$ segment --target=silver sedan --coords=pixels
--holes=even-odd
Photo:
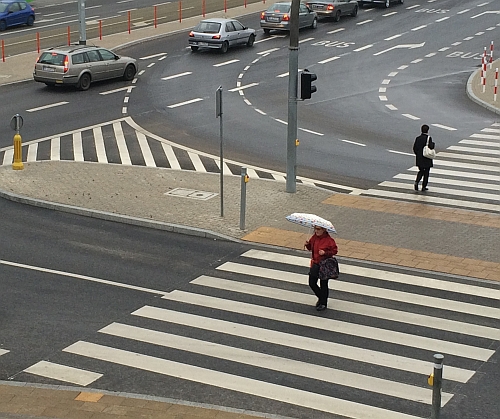
[[[328,17],[332,17],[335,22],[337,22],[340,20],[341,16],[348,15],[355,17],[358,12],[358,0],[309,0],[306,4],[320,16]]]
[[[227,52],[228,48],[237,45],[245,45],[249,47],[253,46],[256,35],[256,31],[245,26],[237,20],[231,19],[214,18],[203,20],[190,32],[188,41],[192,51],[194,52],[201,48],[206,48],[219,49],[223,53]]]

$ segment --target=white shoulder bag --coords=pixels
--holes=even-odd
[[[436,156],[436,152],[434,149],[430,149],[428,145],[429,145],[429,139],[432,137],[428,136],[427,142],[423,149],[423,156],[430,159],[434,159]]]

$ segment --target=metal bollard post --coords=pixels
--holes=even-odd
[[[444,355],[440,354],[434,354],[434,368],[432,386],[432,410],[431,419],[440,419],[441,403],[442,374],[442,372]]]
[[[249,180],[249,176],[247,175],[247,171],[246,167],[242,167],[241,170],[241,189],[240,212],[240,229],[243,230],[245,229],[245,222],[246,202],[246,184],[247,184]]]

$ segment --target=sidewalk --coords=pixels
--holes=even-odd
[[[250,178],[247,187],[245,230],[240,230],[240,177],[227,176],[224,180],[224,217],[220,218],[220,199],[218,195],[206,200],[195,199],[164,194],[177,188],[213,193],[219,193],[219,175],[131,166],[68,162],[25,163],[23,171],[13,171],[11,167],[0,167],[0,197],[27,204],[121,222],[215,239],[236,240],[299,249],[310,233],[306,229],[286,221],[285,216],[293,212],[312,212],[331,220],[339,231],[336,239],[340,249],[340,258],[350,258],[459,275],[472,278],[500,281],[500,215],[374,198],[339,194],[299,184],[295,194],[285,193],[285,183]],[[231,419],[272,416],[170,400],[63,387],[29,385],[22,383],[0,382],[0,418],[24,419],[45,417],[71,419],[151,418],[188,419],[202,418]],[[197,18],[163,24],[158,29],[148,28],[134,29],[131,34],[110,35],[97,43],[110,49],[174,31],[186,30],[197,22]],[[30,79],[36,52],[8,58],[5,63],[0,62],[0,83],[10,83]],[[479,69],[471,77],[467,86],[469,98],[497,113],[499,107],[488,90],[483,94],[477,83]],[[261,10],[262,3],[228,10],[227,16],[236,16]]]

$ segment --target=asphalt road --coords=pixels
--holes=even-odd
[[[346,417],[399,417],[397,412],[417,417],[429,417],[431,392],[426,384],[434,352],[445,352],[443,395],[446,404],[440,417],[468,419],[494,416],[497,410],[498,379],[498,284],[481,283],[454,277],[368,263],[341,261],[341,279],[331,281],[330,309],[319,316],[314,307],[315,299],[307,285],[307,254],[188,237],[38,209],[29,209],[10,202],[0,202],[3,219],[0,240],[10,245],[0,248],[0,276],[3,282],[0,297],[0,379],[47,384],[70,384],[114,391],[155,395],[301,418],[324,419]]]

